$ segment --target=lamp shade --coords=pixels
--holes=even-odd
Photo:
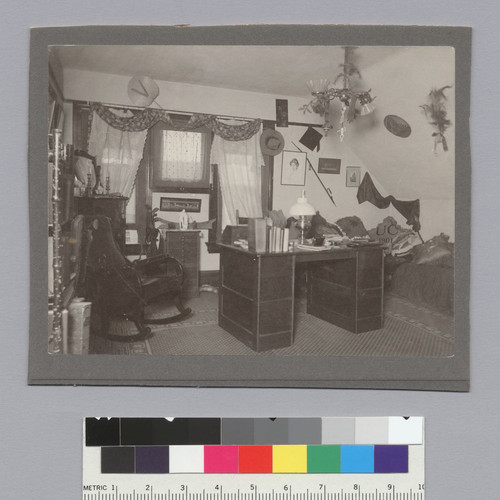
[[[326,92],[330,84],[330,79],[326,79],[322,78],[324,79],[314,79],[307,81],[307,85],[311,93],[314,94],[322,93]]]
[[[301,197],[297,198],[296,203],[292,205],[289,211],[290,216],[294,217],[307,216],[312,216],[316,214],[314,207],[310,204],[309,204],[305,195],[305,191],[303,191]]]
[[[375,106],[373,104],[369,103],[364,103],[366,104],[362,104],[360,115],[364,116],[369,114],[373,112],[375,110]]]

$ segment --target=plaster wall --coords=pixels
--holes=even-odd
[[[425,240],[442,232],[450,236],[452,242],[455,237],[454,201],[455,197],[455,69],[454,50],[450,47],[406,47],[397,49],[390,57],[371,66],[361,68],[363,88],[372,88],[372,95],[376,96],[374,103],[376,107],[374,114],[356,119],[346,139],[347,143],[370,172],[375,173],[382,187],[382,196],[392,195],[399,200],[420,199],[422,235]],[[436,129],[430,124],[421,107],[426,102],[431,88],[439,89],[445,86],[453,86],[444,91],[447,116],[452,124],[445,133],[449,149],[445,152],[440,144],[434,149],[434,139],[432,135]],[[391,114],[404,118],[411,127],[411,135],[406,138],[396,137],[384,127],[384,117]]]

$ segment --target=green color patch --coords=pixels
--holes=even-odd
[[[340,445],[307,445],[307,473],[340,473],[341,453],[341,449]]]

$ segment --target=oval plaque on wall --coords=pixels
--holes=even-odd
[[[387,130],[393,134],[399,137],[403,138],[407,138],[411,133],[411,128],[409,124],[402,118],[396,115],[387,115],[384,119],[384,124]]]

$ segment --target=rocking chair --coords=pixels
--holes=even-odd
[[[90,222],[87,231],[88,244],[87,248],[84,292],[87,299],[91,301],[100,319],[100,333],[108,339],[123,341],[134,341],[146,339],[153,334],[147,324],[166,324],[179,321],[191,314],[191,309],[183,306],[181,295],[184,275],[181,263],[175,259],[166,255],[159,255],[132,263],[121,253],[113,237],[109,218],[100,215],[87,218]],[[179,311],[177,315],[156,319],[145,318],[145,307],[161,297],[170,297]],[[108,333],[111,318],[121,316],[133,321],[139,332],[134,335],[113,335]]]

